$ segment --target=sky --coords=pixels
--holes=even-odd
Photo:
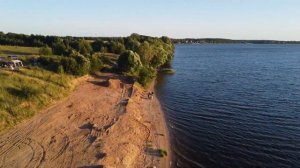
[[[29,34],[53,35],[92,36],[127,36],[133,33],[155,36],[161,36],[165,35],[174,38],[219,38],[242,39],[300,40],[300,0],[0,0],[0,31]]]

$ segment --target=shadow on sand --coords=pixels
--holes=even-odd
[[[104,166],[102,165],[91,165],[89,166],[82,166],[77,168],[104,168]]]
[[[110,86],[109,85],[108,81],[103,81],[91,80],[93,81],[88,81],[88,82],[98,86],[106,87]]]
[[[122,75],[110,73],[106,74],[94,74],[93,77],[97,80],[92,80],[88,81],[88,82],[98,86],[107,87],[109,86],[109,84],[108,80],[111,79],[118,79],[124,84],[133,84],[134,82],[134,80],[130,77],[126,77]]]
[[[158,149],[154,149],[150,147],[146,147],[145,150],[144,150],[147,155],[155,156],[158,157],[162,157],[159,150]]]
[[[106,81],[109,79],[119,79],[122,83],[127,84],[133,84],[134,82],[134,81],[132,77],[126,77],[126,76],[115,73],[105,73],[103,74],[97,74],[93,75],[94,78],[99,79]]]

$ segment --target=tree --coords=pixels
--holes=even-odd
[[[141,40],[141,36],[140,35],[136,33],[133,33],[128,37],[136,41],[140,41]]]
[[[164,50],[162,46],[155,47],[155,52],[151,61],[151,66],[155,68],[158,68],[166,63],[167,59],[167,55],[165,50]]]
[[[138,82],[143,86],[147,86],[147,84],[149,84],[156,75],[156,71],[153,69],[149,67],[142,67],[139,69]]]
[[[171,44],[172,44],[172,42],[170,38],[165,36],[162,36],[161,39],[162,39],[164,43]]]
[[[98,55],[94,55],[90,57],[91,67],[90,69],[91,73],[95,73],[100,70],[100,69],[103,64],[99,56]]]
[[[110,48],[110,52],[117,54],[121,54],[122,53],[126,50],[124,44],[121,43],[116,41],[116,43],[114,40],[112,43],[111,41]]]
[[[81,54],[86,55],[87,55],[91,54],[93,50],[89,42],[83,39],[81,41],[80,39],[78,46],[78,50]]]
[[[144,42],[139,46],[138,50],[138,54],[140,55],[142,63],[145,65],[148,65],[150,62],[153,56],[152,48],[151,47],[149,43],[149,42],[146,41]]]
[[[132,51],[128,50],[121,54],[118,60],[118,66],[121,71],[128,73],[132,75],[137,75],[139,68],[142,67],[142,63],[140,59],[140,56],[136,53]]]
[[[64,55],[65,51],[66,51],[66,47],[62,41],[58,41],[54,43],[52,47],[53,51],[54,54],[57,55]]]
[[[76,55],[78,56],[74,57],[77,63],[77,68],[75,74],[76,75],[80,76],[88,74],[90,71],[90,60],[87,58],[81,55]]]
[[[128,37],[125,44],[126,45],[126,49],[131,50],[136,52],[136,50],[137,52],[140,45],[140,42],[135,39],[136,38]]]
[[[88,40],[93,40],[92,43],[82,38],[68,36],[66,37],[52,36],[30,35],[11,33],[6,33],[0,32],[0,45],[34,46],[44,46],[40,50],[40,54],[45,56],[43,56],[37,59],[43,67],[53,71],[59,71],[64,70],[65,73],[76,75],[83,75],[89,72],[95,73],[101,67],[102,63],[111,65],[114,64],[115,58],[96,55],[90,56],[95,52],[122,54],[118,58],[118,63],[120,70],[128,75],[135,77],[140,83],[146,83],[151,77],[152,71],[156,71],[158,68],[169,67],[174,54],[174,46],[171,39],[165,36],[158,38],[140,35],[135,33],[126,38],[118,37],[120,38],[89,37]],[[219,39],[206,39],[207,42],[222,42],[225,40]],[[50,57],[45,55],[51,55],[51,47],[53,54],[67,56],[69,57],[54,56]],[[255,43],[264,43],[268,41],[251,41]],[[185,42],[181,40],[176,40],[179,42]],[[192,41],[194,39],[186,39]]]
[[[100,52],[101,50],[104,46],[104,42],[101,40],[97,40],[95,41],[91,44],[92,46],[93,51],[96,52]]]
[[[76,60],[72,57],[63,57],[61,61],[61,65],[63,66],[64,72],[66,72],[66,73],[75,75],[77,70],[77,64]]]
[[[52,55],[52,49],[48,46],[47,45],[45,46],[40,48],[39,50],[39,54],[42,55]]]

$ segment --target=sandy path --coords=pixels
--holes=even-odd
[[[109,87],[105,86],[107,75],[96,78],[91,78],[87,81],[83,82],[70,96],[42,112],[26,122],[19,125],[14,129],[0,136],[0,167],[95,167],[145,167],[149,166],[164,167],[168,167],[168,160],[148,153],[146,143],[150,140],[157,143],[157,146],[164,146],[168,147],[167,135],[164,123],[160,109],[150,109],[157,112],[150,115],[148,107],[154,102],[141,98],[143,95],[142,90],[136,88],[133,93],[132,85],[121,82],[115,79]],[[158,137],[157,132],[164,134],[166,137]],[[134,98],[130,98],[132,94]],[[152,122],[154,118],[156,121]]]

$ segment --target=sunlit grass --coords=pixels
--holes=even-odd
[[[0,55],[4,56],[11,55],[38,55],[39,53],[39,48],[37,47],[26,47],[14,46],[10,46],[0,45]]]
[[[67,95],[73,88],[72,82],[73,76],[61,74],[57,74],[46,70],[35,67],[36,68],[24,68],[19,72],[15,72],[8,70],[0,69],[0,131],[15,125],[23,120],[33,116],[37,112],[51,103]]]

